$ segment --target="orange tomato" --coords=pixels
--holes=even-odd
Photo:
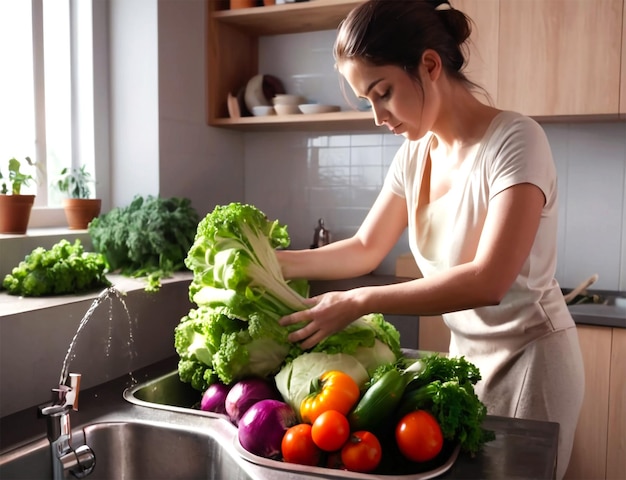
[[[348,421],[345,415],[335,410],[327,410],[319,415],[313,423],[311,432],[313,441],[318,447],[325,451],[335,451],[340,449],[348,439],[350,435],[350,429]]]
[[[366,431],[358,431],[351,434],[350,438],[343,446],[341,452],[341,460],[346,469],[352,471],[365,473],[373,471],[379,464],[382,458],[382,448],[378,439],[373,433]]]
[[[314,391],[301,402],[300,409],[300,415],[304,423],[314,423],[318,416],[322,413],[329,410],[334,410],[346,416],[359,399],[360,395],[360,390],[358,385],[352,377],[340,371],[333,370],[324,373],[315,384]]]
[[[401,452],[407,459],[417,462],[424,462],[432,459],[438,455],[442,449],[443,445],[443,435],[439,424],[432,414],[424,410],[416,410],[405,415],[396,426],[395,434],[396,442]]]

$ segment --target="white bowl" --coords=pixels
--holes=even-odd
[[[315,114],[335,112],[340,111],[340,107],[332,105],[308,104],[300,104],[299,107],[300,111],[305,114]]]
[[[272,101],[271,100],[275,95],[284,93],[285,91],[282,81],[273,75],[259,74],[251,78],[246,84],[244,96],[244,103],[251,113],[254,106],[272,106]]]
[[[298,106],[299,105],[280,104],[276,104],[274,107],[275,110],[277,115],[282,115],[301,114],[301,112]]]
[[[274,107],[270,106],[260,105],[256,106],[253,106],[252,111],[253,115],[256,116],[264,116],[273,115],[275,114]]]
[[[298,95],[284,94],[276,94],[273,99],[273,105],[292,105],[297,107],[298,105],[302,104],[307,100],[303,97]]]

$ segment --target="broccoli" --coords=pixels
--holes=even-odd
[[[2,286],[10,294],[34,297],[48,295],[58,295],[70,293],[79,293],[112,285],[105,276],[106,268],[106,263],[103,255],[97,253],[85,252],[78,238],[73,244],[64,239],[47,250],[42,247],[35,248],[19,265],[13,268],[11,273],[5,276]]]

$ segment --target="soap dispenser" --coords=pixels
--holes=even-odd
[[[331,241],[330,231],[325,228],[324,223],[324,219],[320,218],[314,232],[314,236],[313,243],[310,248],[314,249],[315,248],[321,247],[330,243]]]

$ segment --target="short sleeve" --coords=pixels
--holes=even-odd
[[[490,198],[511,186],[522,183],[530,183],[536,185],[543,191],[547,203],[551,201],[556,193],[556,172],[549,143],[546,134],[540,125],[531,118],[517,115],[512,121],[507,121],[501,127],[497,135],[499,138],[490,145],[495,149],[489,157],[493,159],[488,175],[489,191]]]

